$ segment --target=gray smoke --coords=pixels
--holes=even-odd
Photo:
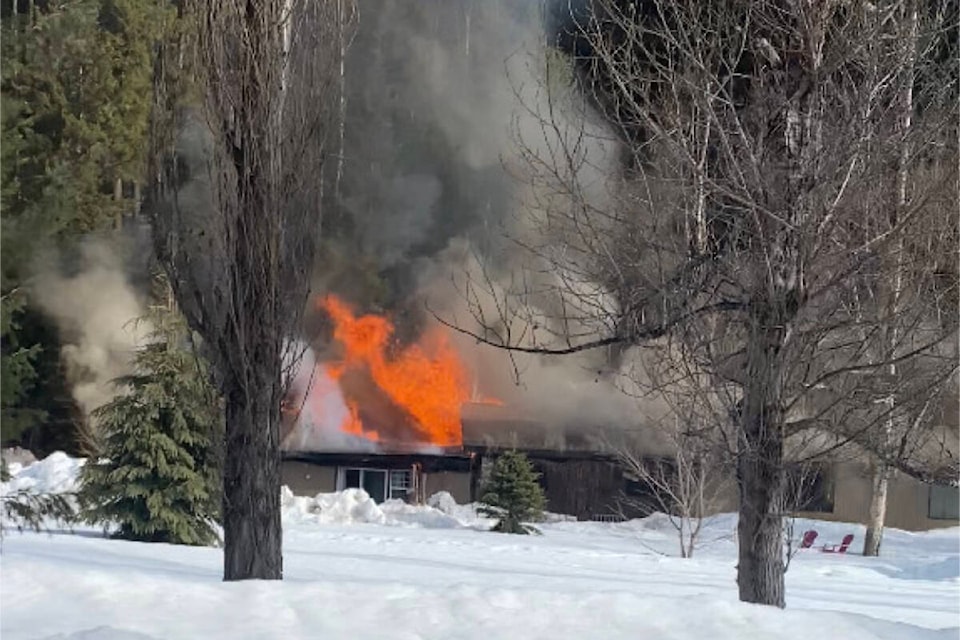
[[[409,311],[413,300],[465,328],[478,329],[458,281],[484,282],[491,292],[476,299],[488,318],[496,318],[495,297],[509,295],[523,272],[523,287],[548,294],[527,296],[523,320],[548,329],[572,308],[583,313],[572,322],[577,332],[604,331],[585,304],[615,309],[615,302],[599,285],[571,272],[559,273],[517,245],[549,246],[538,207],[564,205],[544,188],[523,179],[520,153],[525,150],[546,158],[556,151],[556,133],[545,129],[540,118],[546,111],[549,88],[555,109],[579,110],[558,56],[551,57],[544,46],[547,36],[538,4],[520,0],[482,2],[431,0],[413,3],[384,0],[361,3],[359,26],[347,63],[348,103],[341,202],[353,221],[358,248],[375,260],[392,293],[385,306]],[[478,380],[479,393],[500,398],[513,409],[564,426],[637,425],[665,412],[664,407],[650,400],[639,402],[619,387],[628,382],[611,363],[610,353],[598,351],[563,357],[509,355],[458,336],[457,345]],[[603,143],[602,127],[592,124],[578,178],[588,198],[604,198],[604,181],[616,149]],[[357,280],[326,285],[354,300],[363,300]],[[563,289],[579,293],[561,300],[556,294]],[[549,63],[554,65],[549,80],[543,73]],[[425,313],[413,314],[422,324]]]

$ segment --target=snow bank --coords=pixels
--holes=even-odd
[[[303,638],[506,640],[519,637],[531,640],[609,639],[710,640],[841,638],[845,640],[945,640],[957,638],[958,601],[956,584],[896,581],[882,576],[806,575],[791,568],[787,610],[737,603],[733,570],[734,554],[712,561],[662,558],[639,553],[635,541],[596,532],[572,537],[498,535],[468,531],[304,526],[284,534],[284,581],[222,582],[222,557],[218,549],[143,544],[78,536],[15,535],[5,542],[0,598],[3,602],[2,633],[4,640],[59,638],[63,640],[141,640],[165,638],[254,638],[296,640]],[[821,554],[808,559],[831,565],[850,560]]]
[[[10,463],[9,470],[12,477],[8,482],[0,483],[0,495],[24,490],[28,490],[36,493],[58,493],[73,492],[77,490],[79,485],[79,473],[86,460],[81,458],[73,458],[62,452],[54,452],[42,460],[23,466],[18,463]]]
[[[340,524],[366,523],[375,524],[386,524],[386,515],[363,489],[348,489],[337,493],[319,494],[312,498],[295,496],[289,488],[284,486],[281,491],[281,501],[282,517],[285,522],[295,523]]]
[[[351,489],[334,493],[319,494],[313,497],[295,496],[287,486],[281,489],[282,517],[285,523],[325,524],[368,524],[446,529],[451,528],[488,528],[493,524],[491,520],[478,516],[475,505],[459,505],[448,492],[441,492],[430,497],[427,505],[410,505],[396,499],[378,506],[363,489]],[[26,490],[38,493],[54,493],[75,492],[79,487],[79,474],[86,460],[69,456],[62,452],[55,452],[44,459],[27,465],[12,462],[8,468],[12,479],[0,485],[0,495]]]
[[[940,560],[887,569],[882,567],[877,569],[882,573],[891,577],[906,580],[933,581],[947,581],[960,583],[960,557],[948,557]]]
[[[63,640],[150,640],[162,638],[351,638],[369,640],[382,637],[474,640],[522,637],[535,640],[658,638],[664,640],[739,640],[745,638],[877,640],[956,640],[960,610],[960,528],[914,533],[887,529],[881,558],[806,552],[796,555],[787,574],[787,611],[736,602],[736,514],[721,514],[704,521],[705,546],[691,559],[678,559],[673,531],[662,515],[623,523],[551,522],[542,525],[543,536],[515,536],[478,532],[490,522],[477,516],[475,505],[460,505],[448,494],[433,495],[423,507],[392,501],[377,506],[361,489],[301,498],[283,489],[284,581],[223,582],[221,549],[133,543],[85,535],[15,535],[3,540],[0,635],[6,640],[58,637]],[[15,470],[16,477],[1,490],[72,491],[83,462],[60,455]],[[828,542],[850,531],[862,541],[862,525],[798,520],[797,531],[815,527]]]
[[[284,486],[281,494],[282,516],[285,523],[334,525],[369,524],[426,528],[430,529],[489,528],[492,522],[477,515],[475,505],[458,505],[448,492],[442,492],[430,497],[427,505],[412,505],[399,500],[389,500],[378,506],[363,489],[348,489],[340,492],[319,494],[313,497],[294,496],[288,487]]]
[[[430,496],[426,502],[427,506],[440,512],[460,522],[465,526],[474,527],[488,525],[488,528],[493,525],[493,520],[480,516],[477,511],[479,505],[476,503],[471,503],[463,505],[458,504],[449,492],[441,491]]]

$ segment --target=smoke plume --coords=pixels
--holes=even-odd
[[[144,313],[144,307],[128,275],[129,266],[117,252],[114,244],[95,238],[84,241],[78,249],[77,256],[68,258],[58,253],[48,253],[38,260],[32,288],[38,306],[56,322],[63,345],[62,352],[67,380],[76,401],[87,416],[114,397],[118,391],[112,380],[131,372],[132,359],[138,346],[143,345],[150,331],[148,323],[139,320]]]
[[[548,36],[539,3],[507,0],[480,3],[438,0],[410,3],[385,1],[361,3],[359,25],[347,62],[347,115],[340,201],[345,216],[354,222],[351,240],[372,260],[389,293],[378,301],[397,322],[399,335],[416,335],[432,318],[422,310],[425,303],[440,316],[473,331],[478,304],[488,318],[497,318],[496,297],[510,293],[521,270],[530,291],[579,290],[578,300],[606,306],[614,304],[599,284],[552,271],[519,245],[546,245],[537,211],[551,197],[517,173],[522,150],[546,157],[555,150],[557,132],[546,130],[540,117],[547,111],[547,90],[551,90],[551,108],[575,110],[572,86],[559,59],[552,60],[544,44]],[[600,351],[561,357],[511,355],[461,337],[456,342],[482,393],[496,397],[515,410],[555,424],[586,429],[603,425],[634,426],[665,410],[646,401],[641,410],[635,399],[620,389],[624,380],[610,364],[610,354]],[[590,133],[578,179],[588,198],[603,198],[603,177],[614,160],[615,148],[603,146],[600,124]],[[563,315],[579,331],[602,331],[582,308],[582,317],[570,319],[571,299],[565,314],[556,295],[528,296],[524,321],[546,328],[556,325]],[[362,305],[377,297],[364,289],[362,278],[346,278],[321,284]],[[491,295],[478,295],[469,309],[463,289],[454,282],[484,282]],[[549,78],[543,72],[552,61],[555,69]]]

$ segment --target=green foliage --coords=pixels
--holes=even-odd
[[[156,310],[149,319],[154,324],[153,341],[141,350],[136,357],[136,373],[117,381],[128,391],[96,411],[95,416],[104,441],[103,458],[84,466],[80,496],[84,519],[92,523],[118,523],[117,537],[133,540],[198,545],[212,544],[217,540],[213,524],[219,515],[219,470],[220,412],[217,398],[209,384],[206,369],[190,348],[187,330],[181,317],[170,310]]]
[[[71,455],[82,455],[76,427],[83,423],[85,418],[72,393],[65,375],[62,348],[56,323],[34,307],[25,306],[15,315],[18,328],[3,340],[4,355],[8,348],[23,345],[37,346],[30,364],[32,382],[24,387],[12,404],[0,403],[0,428],[5,446],[15,445],[30,449],[39,459],[55,451],[64,451]],[[5,364],[5,357],[0,364]]]
[[[481,507],[478,512],[489,517],[495,517],[499,520],[492,530],[507,533],[526,534],[539,532],[536,528],[524,523],[542,520],[546,502],[543,491],[538,482],[539,474],[535,472],[530,462],[524,454],[516,451],[508,451],[499,456],[496,460],[489,479],[482,492]]]
[[[26,488],[3,494],[0,498],[2,505],[0,521],[0,537],[8,529],[12,527],[21,532],[28,529],[38,532],[48,526],[51,520],[56,524],[69,527],[76,519],[73,494],[67,493],[54,494],[50,493],[38,494]],[[12,478],[5,459],[0,459],[0,482],[7,482]]]
[[[38,532],[48,526],[51,520],[56,524],[69,527],[75,520],[76,514],[72,501],[73,495],[65,493],[55,494],[50,493],[38,494],[26,489],[2,495],[2,524],[0,524],[0,533],[12,527],[21,532],[28,529]]]
[[[29,411],[17,409],[23,399],[35,385],[37,374],[34,364],[41,350],[40,345],[35,344],[27,346],[20,344],[18,330],[24,302],[23,297],[19,291],[15,290],[0,298],[0,335],[3,339],[0,349],[0,415],[5,439],[15,438],[42,416]]]

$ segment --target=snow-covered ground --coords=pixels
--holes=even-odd
[[[372,504],[360,491],[310,499],[284,495],[284,582],[222,583],[220,550],[106,540],[93,530],[51,534],[6,534],[0,556],[0,629],[3,639],[36,638],[119,640],[170,638],[299,638],[402,639],[579,638],[735,639],[954,640],[960,635],[960,529],[915,534],[890,529],[880,559],[805,551],[795,557],[787,575],[787,611],[738,603],[735,582],[735,516],[719,516],[707,522],[703,545],[692,560],[674,557],[676,544],[662,516],[615,525],[558,521],[542,525],[543,536],[512,536],[486,532],[471,508],[437,497],[435,508]],[[78,463],[62,457],[25,467],[0,492],[23,487],[69,489]],[[817,528],[821,542],[835,542],[850,531],[862,542],[862,526],[802,521],[798,529]]]

